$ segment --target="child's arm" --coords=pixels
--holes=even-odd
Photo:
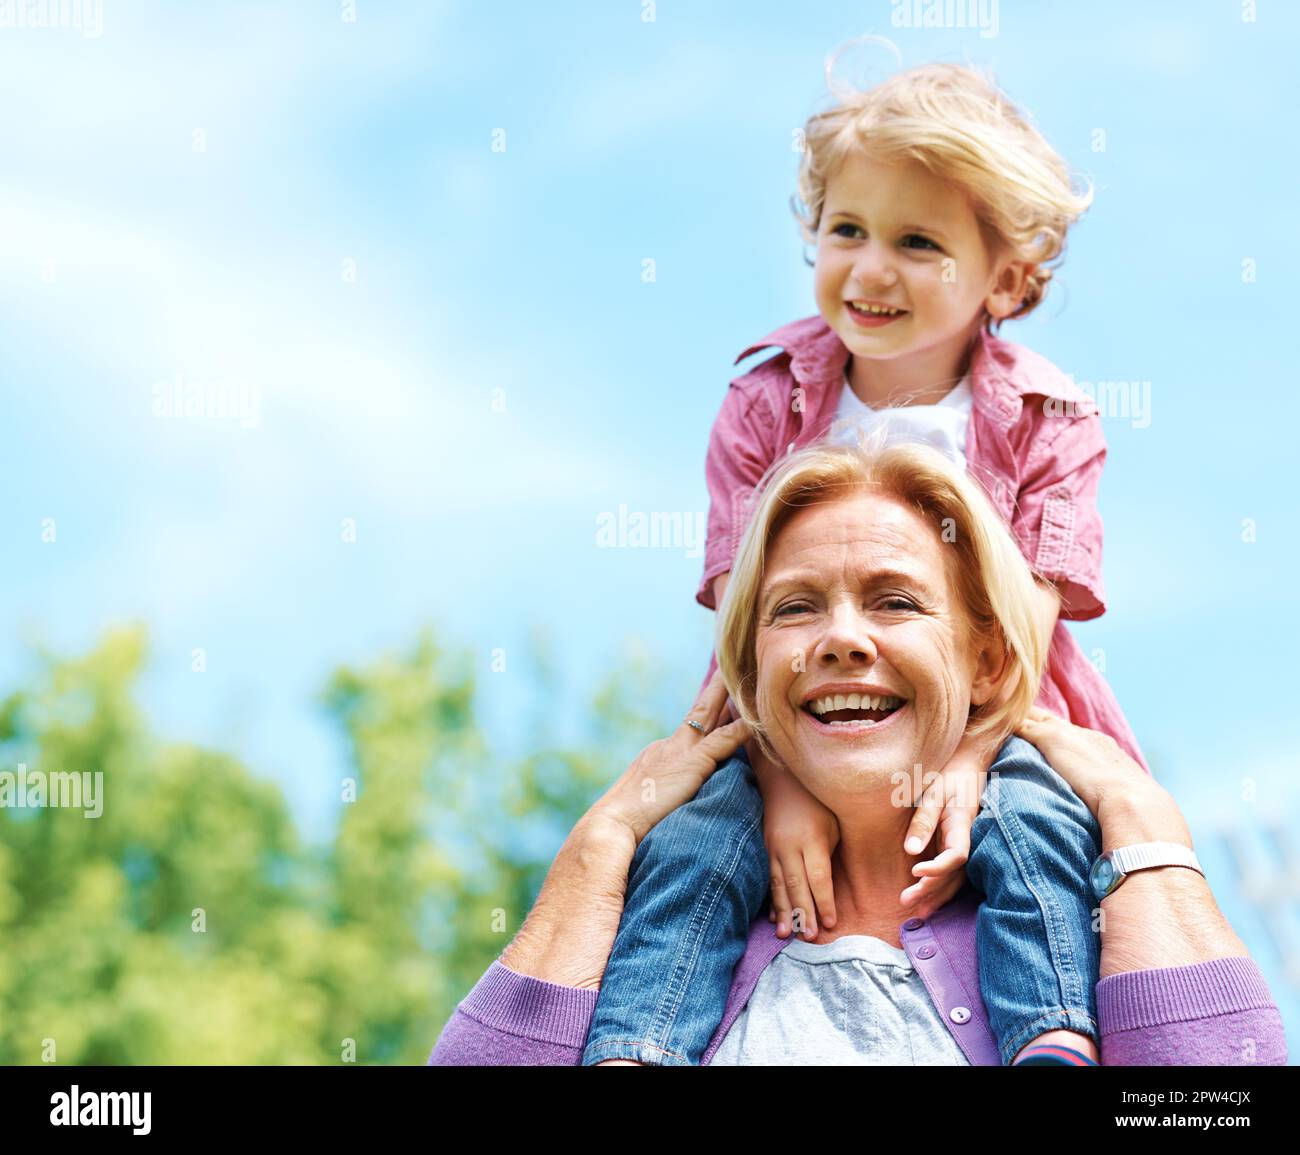
[[[1049,644],[1061,611],[1061,597],[1053,584],[1035,575],[1036,609],[1040,621],[1045,644]]]
[[[1040,580],[1050,582],[1059,596],[1059,616],[1069,620],[1092,620],[1105,612],[1105,594],[1102,573],[1103,524],[1096,502],[1107,450],[1098,412],[1051,415],[1031,410],[1034,423],[1009,525],[1025,557]]]
[[[769,402],[733,382],[726,393],[710,433],[705,469],[709,503],[703,572],[695,600],[707,609],[719,610],[737,547],[751,511],[751,498],[776,457],[770,434],[774,426]],[[702,695],[716,669],[716,655],[712,655],[709,666],[698,692]]]
[[[970,855],[970,831],[979,810],[989,768],[1006,738],[1006,734],[975,740],[964,736],[946,765],[925,784],[923,794],[904,839],[904,851],[909,855],[921,855],[930,845],[937,829],[940,851],[933,859],[915,862],[912,873],[920,880],[900,893],[900,900],[912,907],[914,916],[924,918],[941,907],[960,891],[966,880],[965,865]]]
[[[776,423],[769,397],[733,382],[727,391],[711,430],[705,465],[705,478],[709,496],[704,568],[695,599],[706,608],[716,610],[720,604],[720,593],[713,596],[717,578],[730,572],[738,545],[752,510],[752,497],[769,469],[780,455],[772,442]]]
[[[787,932],[804,933],[811,939],[817,935],[817,911],[821,913],[823,926],[834,926],[836,919],[830,857],[840,838],[837,817],[803,786],[785,767],[766,758],[756,740],[751,740],[746,747],[764,802],[764,837],[769,857],[773,908],[768,918],[776,923],[778,937],[785,937]]]
[[[782,765],[767,758],[756,740],[751,740],[745,746],[764,804],[764,838],[768,849],[773,903],[769,918],[776,923],[779,938],[790,932],[805,933],[809,939],[817,935],[817,910],[825,926],[833,926],[836,919],[830,857],[840,838],[837,818]],[[714,604],[720,607],[729,579],[729,572],[717,575],[713,581]],[[728,716],[738,717],[729,699]]]

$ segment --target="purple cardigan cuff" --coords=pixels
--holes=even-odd
[[[1250,1010],[1274,1009],[1274,1002],[1263,976],[1254,960],[1248,957],[1225,957],[1191,965],[1126,972],[1103,977],[1097,986],[1098,1018],[1103,1033],[1134,1030]]]
[[[486,1026],[514,1035],[520,1034],[520,1024],[528,1024],[527,1036],[541,1042],[583,1049],[599,994],[597,989],[577,988],[556,984],[515,972],[495,960],[472,990],[466,995],[459,1008],[462,1013]]]

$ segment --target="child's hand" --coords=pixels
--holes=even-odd
[[[822,925],[832,926],[836,919],[830,856],[840,839],[837,817],[782,766],[767,760],[754,741],[748,751],[763,793],[765,810],[764,835],[769,857],[772,886],[772,910],[768,918],[777,923],[777,935],[783,938],[792,930],[804,931],[809,939],[817,935],[817,911],[821,911]],[[800,913],[797,927],[794,922],[795,911]]]
[[[922,880],[901,892],[900,901],[912,908],[912,916],[925,918],[941,907],[961,889],[966,880],[964,867],[970,853],[970,832],[986,782],[988,769],[1004,739],[975,743],[964,736],[948,763],[926,786],[904,840],[904,849],[909,854],[921,854],[927,849],[936,830],[942,851],[932,860],[915,862],[912,872]]]

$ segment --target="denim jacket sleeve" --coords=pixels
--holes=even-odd
[[[1105,594],[1102,576],[1103,523],[1097,507],[1098,488],[1107,450],[1098,413],[1094,411],[1079,416],[1043,419],[1029,457],[1022,472],[1011,529],[1035,572],[1055,584],[1061,597],[1061,618],[1086,621],[1101,616],[1105,610]]]

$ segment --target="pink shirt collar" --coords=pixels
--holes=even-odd
[[[981,328],[968,370],[975,404],[1004,426],[1018,417],[1027,394],[1077,403],[1088,401],[1087,395],[1062,373],[1036,353],[995,336]],[[819,314],[783,325],[757,343],[747,347],[736,359],[736,363],[763,349],[777,346],[791,357],[790,370],[796,382],[805,392],[808,412],[820,413],[826,392],[836,390],[841,382],[849,359],[849,350]]]

